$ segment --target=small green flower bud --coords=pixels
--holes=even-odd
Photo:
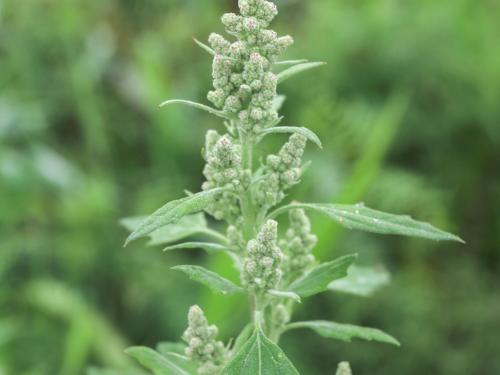
[[[340,362],[337,369],[336,375],[352,375],[352,371],[350,366],[348,362]]]

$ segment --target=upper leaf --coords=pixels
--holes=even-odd
[[[191,375],[155,351],[149,348],[145,347],[132,347],[128,349],[125,352],[133,357],[143,366],[154,373],[156,375]]]
[[[222,371],[220,375],[299,375],[298,372],[280,348],[272,342],[264,335],[260,329],[257,329],[252,336],[241,348],[238,353],[234,356],[230,362]]]
[[[181,104],[193,107],[207,112],[219,117],[226,119],[230,119],[230,117],[226,112],[219,110],[216,109],[203,104],[190,101],[186,100],[176,99],[172,100],[167,100],[160,104],[160,108],[161,107],[173,104]]]
[[[207,222],[203,213],[200,213],[192,215],[188,215],[180,219],[177,223],[173,223],[162,227],[154,231],[149,234],[150,240],[147,244],[151,246],[176,242],[183,239],[197,234],[204,233],[207,229]],[[132,232],[138,228],[144,221],[147,217],[143,216],[141,217],[135,217],[122,219],[120,222],[126,229]]]
[[[295,293],[302,297],[307,297],[319,293],[328,289],[328,285],[333,281],[347,276],[347,270],[356,259],[358,255],[348,255],[329,262],[320,264],[293,282],[288,286],[287,290]]]
[[[450,240],[465,243],[459,237],[436,228],[429,224],[413,220],[410,216],[404,215],[396,215],[378,211],[368,208],[361,204],[353,205],[329,204],[311,204],[294,203],[280,208],[271,213],[270,217],[274,217],[290,209],[299,208],[314,210],[326,215],[346,228],[362,230],[375,233],[401,235],[426,238],[433,240]]]
[[[144,220],[130,235],[125,242],[125,246],[132,241],[144,236],[148,235],[159,228],[169,224],[176,223],[183,217],[187,215],[199,212],[206,208],[213,200],[214,196],[226,190],[225,188],[218,188],[210,190],[197,193],[181,199],[170,202],[166,204]]]
[[[278,126],[280,127],[275,127],[269,128],[262,130],[260,134],[266,135],[276,133],[297,133],[305,137],[310,141],[316,144],[320,148],[322,148],[322,144],[319,138],[314,132],[309,129],[305,127]]]
[[[219,252],[232,251],[229,247],[215,243],[201,242],[185,242],[187,243],[182,243],[174,245],[169,246],[163,249],[163,251],[170,251],[180,249],[203,249],[209,253],[214,252]]]
[[[160,354],[176,365],[190,374],[196,374],[196,370],[198,366],[197,363],[184,355],[186,346],[185,344],[180,342],[176,343],[172,342],[161,342],[157,344],[156,349]]]
[[[336,280],[329,284],[328,289],[330,290],[366,297],[370,296],[381,288],[390,283],[390,274],[384,268],[378,267],[367,267],[354,265],[349,268],[347,277],[337,280]]]
[[[179,266],[172,267],[172,269],[181,271],[187,274],[191,279],[201,283],[209,287],[213,292],[224,295],[228,295],[238,293],[243,291],[243,289],[232,282],[215,273],[204,268],[199,266],[189,265],[181,265]]]
[[[304,322],[297,322],[289,324],[286,328],[286,330],[301,328],[310,328],[323,337],[336,339],[348,342],[351,342],[352,338],[357,338],[369,341],[375,341],[400,346],[400,343],[393,337],[378,329],[359,326],[326,321],[308,321]]]
[[[277,75],[278,77],[278,83],[281,83],[295,75],[308,70],[327,64],[324,62],[305,62],[307,63],[303,63],[295,65],[281,72]]]

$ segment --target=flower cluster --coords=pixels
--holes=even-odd
[[[289,212],[289,217],[290,225],[284,240],[280,241],[280,246],[283,250],[284,254],[283,270],[287,277],[293,278],[299,275],[309,268],[315,261],[312,251],[317,242],[317,237],[311,233],[311,224],[309,219],[303,209],[294,209]]]
[[[263,172],[263,178],[257,189],[256,196],[258,203],[265,207],[271,207],[277,204],[284,199],[285,195],[284,191],[290,188],[299,182],[302,174],[301,163],[302,158],[306,145],[307,140],[304,136],[297,134],[293,134],[287,143],[283,146],[278,155],[270,155],[267,157]]]
[[[219,373],[227,358],[227,350],[223,343],[215,340],[219,329],[214,325],[209,325],[207,320],[201,308],[195,305],[190,308],[188,316],[188,327],[182,337],[188,346],[185,350],[185,354],[189,357],[197,361],[201,364],[197,371],[201,375],[213,375]]]
[[[203,153],[206,163],[203,173],[207,180],[202,186],[203,191],[219,187],[224,187],[230,185],[236,189],[240,187],[242,183],[241,156],[241,150],[239,146],[234,144],[231,138],[227,135],[221,136],[214,130],[210,130],[206,136],[206,143]],[[229,222],[233,222],[240,214],[239,206],[237,200],[231,192],[224,192],[219,195],[207,209],[209,213],[219,220],[223,219]]]
[[[278,225],[276,221],[272,220],[268,220],[261,228],[256,238],[248,242],[247,249],[247,256],[244,260],[242,274],[242,281],[249,289],[259,293],[275,288],[281,280],[282,273],[280,266],[283,256],[281,251],[277,244],[277,229]]]
[[[228,33],[237,37],[237,41],[231,43],[222,36],[214,33],[209,36],[209,43],[215,53],[212,72],[214,89],[208,93],[207,99],[238,121],[243,131],[256,133],[278,121],[278,115],[273,106],[273,101],[276,95],[277,76],[271,72],[272,65],[276,60],[277,56],[293,43],[291,36],[278,37],[274,31],[265,29],[277,14],[277,9],[274,3],[264,0],[239,0],[240,15],[230,13],[223,15],[222,20]]]
[[[352,371],[350,366],[348,362],[343,362],[339,363],[336,373],[336,375],[352,375]]]

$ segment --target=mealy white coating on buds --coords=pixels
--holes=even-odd
[[[278,114],[273,108],[273,101],[276,96],[277,76],[270,71],[273,64],[281,53],[294,42],[290,36],[279,37],[274,31],[265,29],[278,13],[275,3],[264,0],[240,0],[238,3],[241,14],[228,13],[223,15],[222,22],[225,26],[228,33],[236,37],[237,41],[231,43],[219,34],[211,34],[208,41],[215,53],[212,71],[214,89],[208,93],[207,98],[217,107],[235,118],[244,131],[251,133],[257,133],[274,123],[278,120]]]
[[[206,163],[203,173],[206,179],[202,186],[202,190],[207,190],[220,187],[230,186],[236,189],[241,186],[243,173],[241,167],[241,150],[239,145],[235,144],[229,135],[220,136],[215,130],[207,131],[205,147],[203,153]],[[206,211],[219,220],[223,219],[229,222],[235,221],[240,216],[240,210],[238,201],[232,193],[228,192],[218,194],[209,206]]]
[[[339,363],[336,373],[336,375],[352,375],[352,371],[350,366],[348,362],[343,362]]]
[[[213,375],[218,374],[225,363],[227,359],[228,355],[227,349],[221,341],[217,341],[216,337],[218,333],[218,328],[214,325],[209,325],[207,320],[201,308],[195,305],[190,308],[188,315],[188,327],[181,337],[187,344],[185,351],[185,355],[201,364],[197,371],[201,375]]]
[[[256,238],[248,242],[247,247],[247,255],[243,262],[242,277],[242,282],[248,289],[257,293],[261,293],[274,288],[279,284],[282,274],[280,267],[282,261],[283,255],[277,244],[278,233],[277,232],[278,225],[276,221],[272,220],[268,220],[261,228]]]
[[[279,242],[284,254],[284,259],[282,268],[284,273],[287,277],[292,279],[300,275],[314,264],[315,260],[312,251],[317,242],[317,237],[311,233],[311,224],[309,219],[303,209],[294,209],[289,211],[289,218],[290,224],[284,239]]]
[[[277,204],[283,200],[285,196],[285,191],[295,185],[299,182],[302,174],[301,163],[307,140],[304,136],[298,134],[294,134],[290,136],[289,140],[281,149],[278,155],[269,155],[266,160],[263,170],[263,178],[257,189],[256,198],[259,204],[265,207],[271,207]]]

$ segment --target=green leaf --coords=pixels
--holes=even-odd
[[[305,137],[310,141],[314,143],[320,148],[322,148],[322,144],[319,138],[314,132],[307,128],[303,127],[279,126],[281,127],[275,127],[264,129],[260,134],[266,135],[270,134],[281,133],[297,133]]]
[[[149,375],[144,372],[140,371],[132,370],[126,371],[128,370],[118,370],[93,368],[94,367],[90,368],[86,371],[86,375]]]
[[[258,329],[226,366],[222,371],[220,375],[299,375],[298,372],[280,348],[272,342]]]
[[[289,324],[286,328],[286,331],[299,328],[310,328],[323,337],[336,339],[348,342],[351,342],[353,338],[363,339],[369,341],[375,341],[400,346],[400,343],[393,337],[378,329],[359,326],[326,321],[308,321],[304,322],[297,322]]]
[[[228,189],[225,188],[218,188],[206,191],[205,191],[177,200],[168,203],[156,211],[142,222],[130,235],[125,242],[125,246],[132,241],[147,235],[164,226],[174,223],[178,223],[182,217],[199,212],[206,208],[213,200],[214,196]]]
[[[198,214],[183,216],[178,222],[164,226],[154,231],[149,234],[150,240],[147,245],[151,246],[172,243],[197,234],[205,233],[208,229],[204,213],[198,213]],[[135,217],[122,219],[119,223],[128,230],[132,232],[137,229],[142,222],[148,217],[142,216],[140,217]]]
[[[193,37],[194,42],[199,46],[210,54],[214,56],[216,55],[215,51],[212,48]]]
[[[401,235],[425,238],[433,240],[450,240],[465,243],[459,237],[436,228],[429,224],[413,220],[410,216],[389,214],[368,208],[361,204],[353,205],[329,204],[311,204],[293,203],[275,210],[269,217],[276,217],[282,213],[294,208],[301,208],[313,210],[324,214],[343,226],[349,229],[357,229],[375,233]]]
[[[327,64],[324,62],[306,62],[308,63],[303,63],[295,65],[283,71],[278,74],[278,83],[281,83],[295,75],[308,70]]]
[[[232,352],[238,352],[240,349],[247,341],[252,335],[254,331],[254,323],[252,323],[254,322],[248,323],[240,333],[236,339],[232,348],[231,349]]]
[[[145,347],[132,347],[128,349],[125,352],[134,358],[143,366],[147,369],[151,371],[156,375],[189,375],[189,373],[179,367],[157,352],[149,348]]]
[[[287,60],[275,62],[274,65],[295,65],[305,63],[309,62],[308,61],[307,59],[300,59],[298,60]]]
[[[390,275],[387,270],[381,267],[367,267],[354,265],[349,268],[347,277],[337,280],[336,280],[329,284],[328,289],[333,291],[366,297],[370,296],[383,287],[389,284],[390,280]]]
[[[299,295],[293,292],[288,291],[270,290],[267,293],[272,296],[281,298],[290,299],[294,300],[296,302],[301,303],[301,299]]]
[[[211,271],[199,266],[189,265],[181,265],[179,266],[172,267],[172,269],[184,272],[193,280],[201,283],[209,287],[214,293],[225,295],[229,295],[239,293],[243,291],[243,289],[232,282]]]
[[[335,280],[347,276],[347,271],[351,264],[356,260],[357,255],[348,255],[326,263],[323,263],[315,267],[305,274],[290,284],[290,286],[286,289],[295,293],[302,297],[307,297],[321,292],[327,290],[330,283]]]
[[[163,251],[170,251],[180,249],[202,249],[208,252],[219,252],[232,251],[229,247],[215,243],[199,242],[188,242],[169,246],[163,249]]]
[[[210,107],[206,105],[186,100],[175,99],[173,100],[167,100],[160,104],[160,108],[161,107],[173,104],[183,104],[189,106],[206,111],[207,112],[216,116],[226,119],[231,119],[230,116],[223,111]]]
[[[190,374],[196,374],[196,370],[198,366],[197,363],[184,355],[186,345],[180,342],[176,343],[172,342],[162,342],[157,345],[156,350],[162,355],[170,361]]]

